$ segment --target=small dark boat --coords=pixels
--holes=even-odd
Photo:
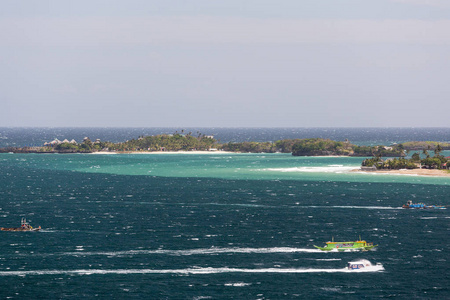
[[[22,218],[21,221],[21,225],[20,227],[6,228],[0,228],[2,232],[3,231],[37,231],[41,230],[41,226],[37,227],[39,228],[34,228],[27,222],[25,218]]]
[[[444,206],[431,205],[427,205],[423,203],[412,203],[412,201],[410,200],[406,203],[408,204],[403,205],[402,208],[413,209],[446,209],[446,207]]]

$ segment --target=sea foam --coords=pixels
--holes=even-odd
[[[330,166],[316,167],[302,167],[280,168],[271,168],[263,169],[263,171],[287,172],[289,172],[293,173],[295,172],[312,173],[336,173],[349,172],[355,169],[360,167],[358,166],[353,166],[333,165],[328,165]]]
[[[201,255],[219,254],[230,253],[258,253],[262,254],[271,253],[318,253],[326,253],[318,249],[299,248],[283,247],[275,247],[271,248],[203,248],[199,249],[177,250],[164,250],[160,249],[156,250],[136,250],[118,251],[96,252],[65,252],[60,255],[81,255],[86,256],[90,255],[109,256],[143,255],[159,254],[166,255],[178,256]]]
[[[90,269],[68,270],[41,270],[19,271],[0,271],[0,276],[16,276],[59,275],[91,275],[95,274],[104,275],[117,274],[121,275],[138,274],[168,274],[195,275],[210,274],[233,273],[350,273],[373,272],[377,272],[385,270],[382,266],[377,266],[369,269],[351,270],[344,268],[337,269],[305,268],[263,268],[259,269],[237,268],[230,268],[226,267],[218,268],[196,268],[174,269],[104,269]]]

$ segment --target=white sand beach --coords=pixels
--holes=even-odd
[[[392,170],[388,170],[366,171],[361,171],[361,169],[355,169],[350,172],[376,173],[381,174],[403,175],[427,176],[450,177],[450,173],[445,170],[427,169],[416,169],[408,170],[410,169]]]

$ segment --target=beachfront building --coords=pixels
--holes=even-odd
[[[54,147],[60,144],[67,143],[73,144],[76,145],[77,143],[73,138],[70,142],[68,139],[64,139],[63,141],[58,140],[60,139],[55,138],[53,141],[49,142],[45,142],[43,146]]]

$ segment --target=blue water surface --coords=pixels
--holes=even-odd
[[[299,158],[284,154],[158,155],[0,154],[0,227],[15,227],[23,216],[34,226],[43,226],[40,232],[0,232],[0,298],[85,299],[291,299],[352,298],[446,299],[450,297],[449,282],[449,210],[409,210],[400,208],[407,200],[432,204],[449,205],[450,179],[443,177],[436,178],[352,173],[348,170],[359,164],[360,158]],[[337,241],[356,241],[359,237],[379,245],[374,252],[322,252],[313,246],[321,246],[333,237]],[[344,270],[348,261],[366,259],[384,264],[384,272],[357,272]]]

